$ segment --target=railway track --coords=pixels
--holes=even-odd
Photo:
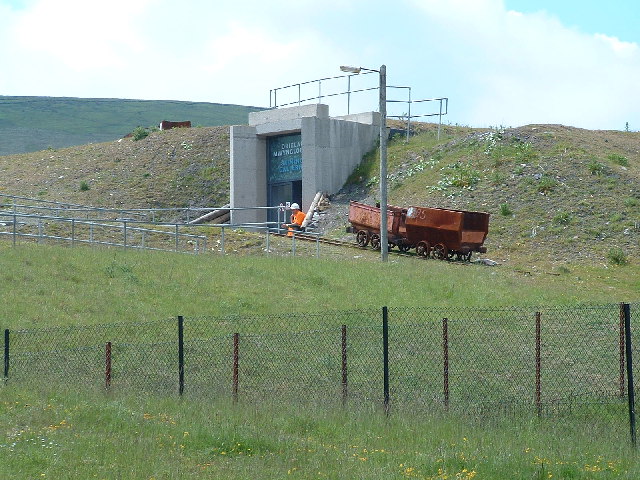
[[[346,241],[317,237],[316,236],[303,233],[296,233],[295,237],[297,241],[313,242],[313,243],[317,242],[328,245],[344,247],[361,251],[369,251],[373,252],[376,251],[369,247],[362,247],[353,241]],[[424,260],[433,260],[433,257],[424,257],[413,252],[403,252],[397,249],[391,249],[388,254],[397,257],[407,257],[416,258]],[[470,265],[470,261],[460,261],[449,258],[445,260],[447,263],[459,265]],[[287,237],[287,233],[273,233],[272,235],[285,238]]]
[[[362,251],[363,250],[372,250],[371,248],[365,247],[361,247],[354,242],[331,239],[319,237],[303,233],[296,233],[295,236],[296,240],[301,240],[307,242],[317,242],[328,245],[344,247]],[[400,257],[416,257],[416,253],[402,252],[398,250],[389,250],[389,254]],[[281,237],[287,237],[287,233],[273,233],[273,235]]]

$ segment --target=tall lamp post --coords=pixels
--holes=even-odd
[[[380,237],[381,259],[385,263],[388,259],[388,236],[387,225],[388,221],[387,206],[387,146],[386,105],[386,66],[382,64],[378,70],[361,67],[341,66],[341,71],[351,73],[358,74],[362,71],[376,72],[379,73],[379,99],[380,121],[380,219]]]

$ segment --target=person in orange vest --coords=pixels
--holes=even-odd
[[[286,227],[288,230],[287,236],[292,237],[294,231],[301,230],[301,226],[306,216],[300,209],[300,206],[296,203],[292,203],[290,207],[292,211],[289,224],[283,224],[283,227]]]

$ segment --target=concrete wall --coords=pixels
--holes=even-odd
[[[302,154],[302,210],[307,211],[316,193],[320,191],[331,194],[340,190],[349,176],[367,152],[374,148],[379,138],[379,115],[376,111],[336,118],[329,117],[328,105],[314,104],[249,113],[249,126],[233,126],[230,133],[231,151],[231,208],[267,205],[267,137],[290,133],[301,132]],[[232,211],[232,223],[262,222],[266,220],[266,212],[250,211]]]
[[[320,104],[309,104],[295,107],[267,110],[249,113],[248,121],[250,126],[257,126],[259,134],[278,134],[274,132],[287,133],[297,130],[292,125],[296,125],[299,132],[300,119],[310,117],[329,118],[329,110],[328,105]]]
[[[319,191],[333,194],[340,190],[349,176],[360,163],[364,155],[374,147],[379,138],[379,125],[366,124],[330,118],[326,119],[306,118],[302,120],[303,188],[303,208],[307,208],[315,195]]]
[[[266,150],[267,146],[266,137],[257,136],[255,127],[249,126],[232,126],[230,132],[230,204],[231,208],[266,206],[267,200],[267,179]],[[236,224],[241,223],[266,222],[266,211],[246,210],[232,211],[232,217],[231,222]]]

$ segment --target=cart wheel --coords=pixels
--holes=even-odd
[[[398,246],[399,250],[403,253],[405,253],[409,251],[411,247],[411,245],[405,244],[398,244]]]
[[[381,243],[380,240],[380,236],[377,234],[372,234],[370,240],[371,245],[374,250],[379,250],[380,248]]]
[[[444,244],[438,243],[440,244],[436,244],[433,248],[433,257],[437,259],[444,260],[448,258],[448,252],[446,247]]]
[[[357,232],[356,236],[356,240],[357,244],[361,247],[366,247],[369,243],[369,235],[367,231],[365,230],[361,230]]]
[[[416,253],[420,256],[427,258],[429,257],[431,252],[431,248],[428,242],[419,242],[416,247]]]

